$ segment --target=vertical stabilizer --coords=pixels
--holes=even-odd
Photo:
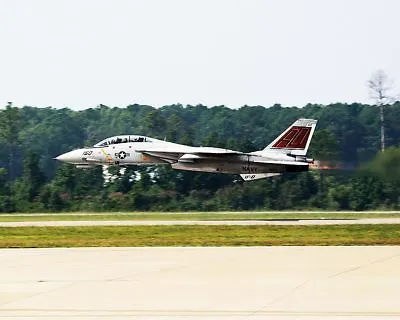
[[[317,120],[311,119],[298,119],[278,137],[262,151],[271,151],[279,153],[283,153],[302,156],[306,155],[312,137],[316,126]]]

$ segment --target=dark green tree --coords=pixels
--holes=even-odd
[[[28,202],[32,202],[33,200],[40,192],[41,187],[45,184],[46,180],[44,173],[41,170],[39,166],[39,158],[37,154],[29,151],[26,156],[24,162],[24,170],[22,180],[26,189],[27,194],[26,194]]]
[[[5,109],[0,112],[0,139],[6,144],[8,152],[8,167],[7,165],[8,176],[10,180],[14,179],[16,177],[15,166],[16,158],[16,154],[18,151],[18,147],[20,144],[20,139],[19,135],[22,128],[22,123],[19,109],[12,106],[12,102],[9,102],[5,108]]]

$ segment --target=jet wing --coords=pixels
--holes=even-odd
[[[253,156],[252,163],[267,164],[287,165],[304,166],[309,164],[307,163],[298,161],[294,161],[275,159],[271,159],[261,156],[258,157],[253,154],[245,153],[233,150],[220,148],[208,147],[200,147],[180,146],[178,145],[173,147],[167,146],[150,147],[141,149],[136,149],[137,152],[140,152],[148,156],[156,158],[169,163],[181,162],[186,163],[192,163],[197,161],[222,158],[236,156]]]
[[[236,155],[244,155],[244,153],[228,149],[209,147],[198,147],[182,146],[170,147],[171,146],[164,147],[159,147],[138,149],[134,151],[140,152],[151,157],[154,157],[170,163],[177,162],[177,161],[184,162],[193,162],[197,160],[206,159],[212,157],[220,157]]]

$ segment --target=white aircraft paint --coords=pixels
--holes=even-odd
[[[211,147],[199,147],[189,146],[138,135],[124,135],[111,137],[103,140],[91,147],[78,149],[59,155],[55,159],[75,165],[80,168],[90,168],[96,165],[153,165],[166,164],[175,169],[204,172],[240,174],[244,180],[253,180],[275,176],[287,172],[296,172],[307,171],[313,160],[306,157],[307,151],[316,126],[317,120],[311,119],[298,119],[263,150],[248,153],[227,149]]]

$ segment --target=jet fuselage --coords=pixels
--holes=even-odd
[[[296,172],[307,171],[312,160],[305,157],[317,122],[312,119],[298,119],[269,145],[262,150],[248,153],[227,149],[211,147],[194,147],[160,140],[144,136],[126,135],[111,137],[104,140],[91,147],[74,150],[60,155],[55,159],[73,164],[80,168],[88,168],[98,165],[150,165],[169,164],[173,169],[205,172],[241,174],[244,180],[253,180],[272,176],[287,172]]]

